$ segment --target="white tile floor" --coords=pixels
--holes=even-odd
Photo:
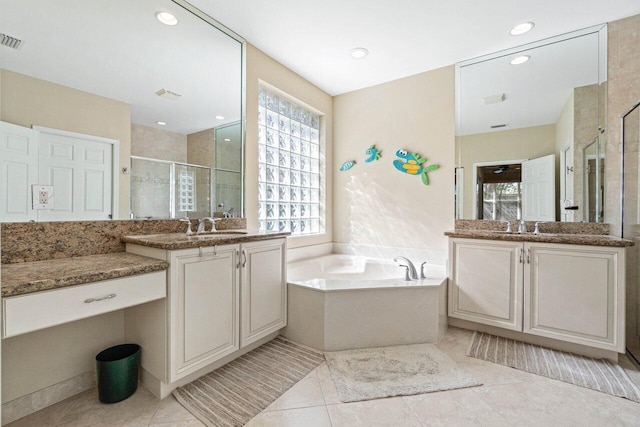
[[[437,346],[485,384],[479,387],[345,404],[339,401],[327,365],[323,363],[261,413],[248,423],[248,427],[271,426],[277,427],[298,426],[303,427],[332,426],[454,426],[640,426],[640,404],[579,387],[464,356],[471,336],[471,331],[450,328],[445,337]],[[99,403],[95,388],[9,425],[14,426],[203,426],[171,397],[159,401],[141,386],[133,397],[111,406]],[[640,373],[627,361],[621,361],[636,383],[640,385]]]

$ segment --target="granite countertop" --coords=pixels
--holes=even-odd
[[[631,240],[624,239],[607,235],[571,234],[549,233],[541,233],[536,235],[531,232],[519,234],[520,233],[507,233],[503,231],[462,229],[457,229],[452,231],[448,231],[443,234],[450,237],[490,240],[513,241],[518,241],[565,244],[596,246],[619,247],[633,246],[635,243]]]
[[[121,238],[121,242],[137,244],[145,246],[167,250],[175,250],[229,244],[244,243],[248,242],[266,240],[286,237],[291,234],[288,232],[269,232],[253,230],[222,230],[214,234],[210,233],[195,234],[188,236],[184,233],[176,233],[147,235],[125,236]]]
[[[162,270],[166,270],[170,266],[167,262],[151,258],[124,252],[84,256],[41,261],[26,262],[2,265],[2,278],[1,293],[2,297],[9,297],[70,286]]]

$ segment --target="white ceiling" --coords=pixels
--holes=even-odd
[[[636,0],[474,0],[330,0],[316,1],[272,0],[191,0],[191,3],[244,37],[250,43],[332,95],[336,95],[427,71],[486,54],[640,13],[640,1]],[[517,37],[509,36],[510,27],[524,21],[534,21],[537,25],[530,33]],[[371,54],[363,60],[353,60],[349,55],[350,49],[361,46],[367,48]]]

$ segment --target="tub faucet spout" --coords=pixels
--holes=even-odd
[[[418,276],[417,271],[413,263],[407,258],[402,256],[397,256],[399,257],[394,258],[394,262],[404,261],[409,270],[409,276],[411,280],[418,280]]]

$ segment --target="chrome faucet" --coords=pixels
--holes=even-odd
[[[534,232],[532,232],[536,235],[538,235],[540,233],[539,226],[541,224],[546,223],[543,221],[539,221],[535,223]]]
[[[207,221],[211,223],[211,230],[209,231],[213,232],[216,231],[215,224],[215,222],[220,219],[216,219],[209,217],[205,217],[201,219],[200,219],[198,224],[197,233],[203,233],[205,232],[206,224]]]
[[[187,224],[187,226],[186,235],[188,236],[193,234],[193,232],[191,229],[191,220],[187,217],[183,217],[185,218],[180,218],[179,221],[188,223]]]
[[[518,228],[518,233],[525,233],[527,232],[525,220],[521,220]]]
[[[420,279],[426,279],[425,270],[425,266],[427,265],[427,261],[426,261],[421,264]]]
[[[512,233],[511,222],[509,221],[504,221],[502,222],[506,223],[506,229],[505,233]]]
[[[394,262],[399,262],[400,260],[404,261],[408,264],[406,265],[400,264],[402,265],[399,266],[408,268],[409,274],[409,278],[412,280],[418,280],[418,276],[417,271],[413,263],[407,258],[402,256],[397,256],[399,257],[394,258]]]

